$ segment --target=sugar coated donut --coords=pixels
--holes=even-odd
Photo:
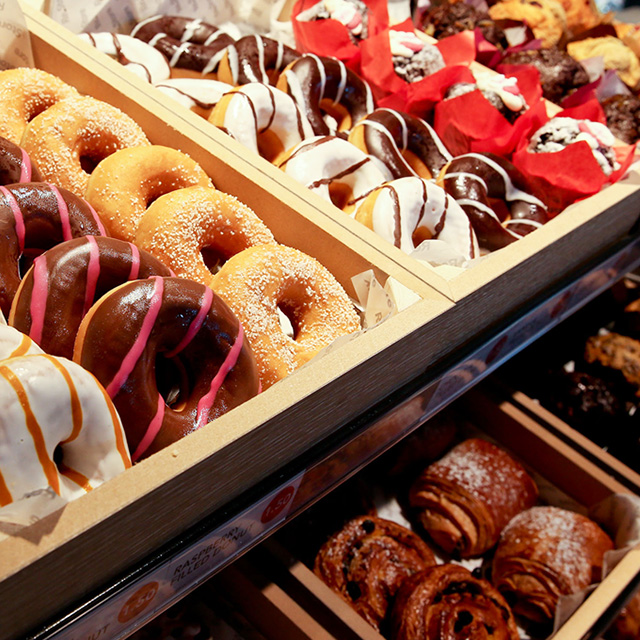
[[[275,244],[254,246],[232,257],[214,277],[212,286],[234,311],[244,326],[258,365],[262,387],[267,388],[291,373],[340,336],[360,330],[359,317],[345,291],[329,271],[313,258],[293,248]],[[291,338],[282,330],[278,316],[278,308],[288,317],[293,327],[294,334]]]
[[[308,139],[292,149],[279,165],[286,173],[308,188],[347,213],[351,213],[360,201],[366,197],[369,192],[391,178],[388,173],[384,173],[372,158],[343,138],[331,136],[319,136]]]
[[[348,131],[358,121],[374,110],[374,101],[369,85],[356,74],[337,59],[317,56],[313,54],[305,54],[285,68],[279,78],[276,86],[292,96],[302,111],[307,116],[316,135],[334,134],[338,131]]]
[[[139,251],[135,245],[109,237],[84,236],[70,240],[57,245],[36,258],[33,265],[23,278],[14,299],[9,317],[9,324],[30,336],[46,353],[72,358],[74,342],[81,321],[95,301],[107,292],[119,285],[130,280],[147,278],[153,275],[167,276],[174,275],[171,270],[145,251]]]
[[[81,33],[77,36],[100,51],[115,59],[126,68],[141,78],[153,84],[170,78],[171,70],[165,57],[156,49],[142,40],[126,35],[107,32],[95,32],[93,33]]]
[[[28,336],[17,329],[0,322],[0,361],[10,358],[27,355],[42,354],[43,350]]]
[[[169,15],[156,15],[138,23],[131,32],[132,36],[150,44],[164,55],[172,68],[185,69],[204,75],[215,72],[226,47],[234,43],[235,39],[227,33],[201,20]]]
[[[45,179],[65,188],[83,198],[91,171],[99,162],[119,149],[149,144],[144,132],[132,119],[117,108],[88,96],[60,101],[32,120],[25,130],[21,144],[37,165]]]
[[[422,119],[391,109],[381,108],[374,111],[358,122],[349,134],[349,141],[384,164],[390,172],[394,179],[412,176],[417,176],[428,179],[437,177],[445,164],[451,160],[452,156],[431,126]]]
[[[69,500],[77,498],[130,467],[131,462],[119,417],[104,390],[92,375],[71,361],[44,354],[10,358],[0,363],[0,507],[21,499],[33,492],[51,487],[57,494]]]
[[[86,190],[86,197],[99,213],[110,235],[129,242],[134,242],[136,228],[148,206],[155,199],[173,190],[196,185],[211,187],[211,181],[202,168],[187,155],[175,149],[158,145],[151,145],[120,150],[106,158],[98,165],[89,178]]]
[[[4,186],[0,186],[0,237],[1,241],[0,260],[0,308],[5,315],[9,314],[11,304],[21,280],[21,274],[25,273],[33,257],[65,240],[85,235],[104,235],[104,228],[98,216],[88,203],[69,192],[47,183],[24,183]]]
[[[220,81],[203,78],[172,78],[155,84],[155,88],[178,102],[195,113],[203,117],[208,118],[213,108],[224,94],[231,89],[230,85]]]
[[[141,220],[136,233],[135,242],[140,248],[144,249],[174,270],[177,275],[207,285],[211,284],[213,267],[250,246],[275,242],[272,233],[251,209],[232,196],[209,187],[196,186],[177,190],[162,196],[152,203]]]
[[[542,202],[531,194],[526,178],[508,161],[491,153],[469,153],[455,158],[444,167],[437,181],[454,198],[467,214],[476,233],[480,246],[489,250],[499,249],[538,228],[549,219],[547,208]]]
[[[36,166],[32,162],[26,151],[6,138],[0,138],[0,185],[4,185],[27,182],[37,182],[42,181],[42,177]]]
[[[26,126],[33,118],[60,100],[66,98],[75,97],[79,95],[76,89],[49,73],[33,68],[19,68],[0,71],[0,135],[16,144],[20,144]]]
[[[255,362],[241,325],[226,304],[208,287],[185,279],[153,277],[126,283],[108,293],[93,306],[83,320],[75,343],[74,360],[93,373],[105,387],[121,416],[134,462],[172,443],[259,393],[259,380]]]
[[[221,128],[244,146],[259,154],[271,162],[277,163],[284,152],[306,139],[315,136],[308,120],[301,112],[296,103],[289,95],[269,85],[254,82],[234,89],[223,95],[212,111],[208,121]]]
[[[298,52],[279,41],[259,35],[248,35],[241,38],[226,49],[221,59],[218,70],[218,79],[233,85],[243,85],[254,82],[275,85],[281,71],[300,56]]]
[[[447,243],[466,259],[477,257],[479,253],[478,242],[467,215],[456,201],[440,187],[426,180],[416,177],[407,177],[388,182],[372,191],[356,210],[355,218],[406,253],[410,253],[425,240],[437,239]]]

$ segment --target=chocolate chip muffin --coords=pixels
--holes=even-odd
[[[602,101],[601,103],[607,119],[607,125],[614,135],[620,140],[628,144],[634,144],[640,137],[640,100],[637,96],[629,94],[630,95],[614,95]]]

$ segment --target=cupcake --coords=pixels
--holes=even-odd
[[[409,83],[416,82],[433,73],[445,67],[445,61],[439,50],[435,45],[424,42],[412,32],[390,30],[389,35],[393,66],[396,74]]]

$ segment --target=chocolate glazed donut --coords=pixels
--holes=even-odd
[[[75,338],[82,319],[96,300],[117,286],[131,280],[148,278],[153,275],[167,276],[174,275],[171,270],[145,251],[139,251],[135,245],[114,238],[87,236],[66,241],[54,247],[35,259],[34,263],[22,280],[13,302],[8,323],[31,337],[46,353],[72,358]]]
[[[380,160],[390,171],[394,179],[416,176],[428,179],[437,177],[446,163],[452,161],[452,156],[432,128],[423,120],[405,113],[380,107],[358,122],[349,135],[349,140],[368,154]]]
[[[426,569],[407,578],[398,591],[391,615],[392,640],[518,640],[519,633],[512,613],[503,597],[488,581],[476,578],[463,566],[451,564],[440,564]]]
[[[489,250],[494,250],[504,247],[546,223],[549,219],[547,207],[537,198],[531,194],[530,188],[524,175],[508,161],[494,154],[488,153],[469,153],[455,158],[442,170],[438,182],[444,189],[458,201],[469,217],[476,233],[480,246]]]
[[[281,70],[299,58],[300,54],[295,50],[274,39],[258,35],[248,35],[237,40],[233,46],[228,47],[221,60],[218,72],[218,79],[233,85],[242,85],[254,82],[265,84],[275,84]]]
[[[193,70],[205,74],[215,72],[225,49],[236,41],[230,35],[214,26],[197,19],[192,19],[176,16],[161,15],[152,17],[137,24],[132,31],[130,35],[148,43],[165,55],[171,67],[175,67]]]
[[[322,57],[306,53],[283,70],[276,86],[291,95],[308,118],[316,135],[336,134],[323,118],[323,108],[338,120],[343,120],[342,125],[339,121],[337,130],[348,130],[361,119],[373,111],[375,107],[373,97],[369,85],[340,61],[334,58]]]
[[[31,182],[0,187],[0,308],[5,315],[9,315],[11,304],[20,283],[22,275],[28,267],[32,258],[46,250],[66,240],[86,235],[105,235],[104,228],[97,214],[89,204],[66,190],[43,182]]]
[[[6,138],[0,137],[0,185],[4,185],[36,181],[34,182],[42,181],[42,177],[36,166],[32,162],[26,151]]]
[[[122,418],[133,462],[162,449],[259,393],[259,379],[255,360],[244,335],[242,326],[224,302],[209,287],[184,279],[153,276],[148,279],[129,282],[114,289],[94,304],[82,322],[75,343],[73,359],[94,374],[103,385]]]

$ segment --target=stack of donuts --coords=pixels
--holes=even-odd
[[[210,122],[407,253],[412,253],[426,241],[440,240],[448,245],[462,262],[509,245],[541,226],[560,211],[548,205],[543,190],[511,162],[510,156],[474,151],[453,157],[426,119],[389,107],[377,107],[370,85],[341,60],[309,53],[303,55],[266,36],[245,36],[236,40],[216,27],[199,20],[161,14],[140,22],[128,36],[144,42],[164,56],[173,79],[155,84],[164,91],[168,83],[174,83],[172,91],[187,106],[206,116]],[[597,123],[569,118],[548,125],[552,132],[532,136],[531,152],[556,151],[581,140],[587,141],[603,170],[603,180],[619,167],[610,146],[615,142],[610,132]],[[488,85],[457,83],[466,92],[479,89],[491,104],[500,104],[513,120],[529,109],[514,79],[493,74]],[[407,30],[403,48],[421,54],[424,44],[413,46],[415,34]],[[189,99],[184,96],[198,86],[216,98],[210,102],[192,93]],[[551,135],[557,144],[553,147],[537,144],[538,137]],[[98,46],[105,34],[83,34]]]
[[[0,507],[15,501],[31,490],[51,488],[60,495],[86,491],[115,473],[202,427],[287,376],[339,336],[360,330],[360,318],[346,292],[324,266],[297,249],[280,245],[257,215],[237,199],[216,189],[202,167],[179,150],[151,144],[135,121],[107,103],[82,95],[52,75],[36,69],[15,69],[0,72],[1,133],[0,144],[0,307],[9,324],[0,378],[7,383],[0,395],[8,422],[9,453],[22,438],[14,412],[27,414],[27,423],[43,431],[30,449],[33,461],[21,470],[33,476],[36,487],[14,479],[16,464],[0,458]],[[19,358],[34,350],[43,364],[18,374]],[[86,465],[77,461],[78,451],[96,441],[97,452]],[[21,377],[40,378],[43,396],[33,396]],[[46,427],[50,411],[60,414],[59,427]],[[100,426],[84,428],[94,412]],[[84,400],[84,387],[92,387],[92,400]],[[88,402],[102,403],[103,409],[92,410]],[[42,474],[32,471],[40,463]]]

